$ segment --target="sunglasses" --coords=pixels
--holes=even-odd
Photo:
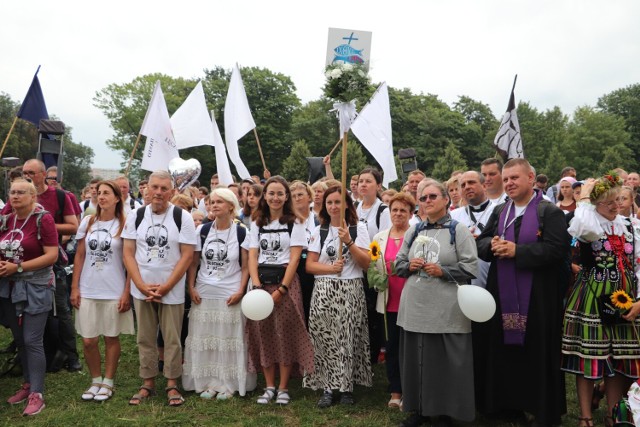
[[[57,176],[55,177],[47,177],[46,176],[45,181],[57,181]]]
[[[420,203],[421,202],[425,202],[428,200],[434,201],[438,198],[439,194],[427,194],[429,195],[424,195],[419,198]]]

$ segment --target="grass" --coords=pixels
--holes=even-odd
[[[86,368],[82,372],[72,373],[64,371],[46,376],[46,407],[41,414],[28,418],[20,416],[24,405],[9,406],[4,400],[21,385],[21,377],[0,377],[0,425],[15,426],[23,425],[36,426],[136,426],[165,425],[188,426],[216,425],[253,427],[266,426],[394,426],[406,417],[404,413],[387,408],[386,376],[383,365],[375,366],[374,388],[355,387],[356,406],[350,407],[335,406],[324,410],[315,408],[320,393],[301,388],[301,379],[292,379],[290,386],[292,401],[288,407],[279,407],[275,405],[261,406],[254,403],[261,390],[223,402],[202,400],[195,393],[185,393],[186,403],[180,408],[171,408],[167,406],[165,394],[159,392],[157,396],[137,407],[128,405],[128,400],[136,391],[141,382],[138,376],[138,355],[134,337],[124,335],[121,340],[123,349],[116,381],[116,391],[112,399],[103,403],[81,401],[80,394],[90,385],[90,378]],[[576,426],[578,414],[573,377],[567,375],[567,396],[569,412],[563,419],[563,426]],[[484,420],[480,418],[471,423],[456,423],[457,426],[517,427],[525,424]],[[0,347],[5,347],[11,339],[10,334],[6,329],[0,328]],[[603,406],[594,415],[595,420],[602,420],[604,413]],[[157,390],[163,390],[166,383],[158,379]],[[264,383],[259,377],[258,388],[264,387]],[[523,387],[526,387],[526,378],[522,378]],[[78,340],[78,349],[83,348]]]

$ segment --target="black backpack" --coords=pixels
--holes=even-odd
[[[180,207],[173,205],[173,218],[179,232],[181,231],[182,219],[182,211],[183,211]],[[141,223],[143,219],[145,214],[146,206],[137,209],[136,212],[135,228],[137,230]]]
[[[321,252],[323,247],[326,239],[328,235],[329,229],[329,227],[321,226],[320,231],[320,250]],[[357,237],[357,225],[350,225],[349,228],[349,233],[353,242],[355,243],[355,241]]]
[[[381,203],[378,207],[376,214],[376,225],[379,230],[380,227],[380,222],[381,214],[389,207],[385,203]],[[356,210],[360,203],[361,202],[357,201],[354,204],[354,208],[355,206]]]
[[[449,223],[443,225],[439,225],[434,228],[445,228],[449,229],[450,237],[450,244],[455,246],[456,238],[456,227],[459,223],[456,219],[451,219]],[[413,234],[408,242],[408,247],[410,248],[412,244],[420,232],[427,229],[428,221],[423,221],[416,225],[415,229]]]
[[[239,247],[239,263],[242,267],[242,258],[241,253],[242,249],[241,246],[244,241],[246,237],[247,230],[245,226],[241,223],[235,223],[236,225],[237,238]],[[203,224],[200,231],[201,245],[202,249],[204,247],[204,243],[211,229],[213,222],[209,222],[204,224]]]

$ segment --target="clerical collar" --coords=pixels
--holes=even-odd
[[[473,205],[469,205],[469,207],[470,211],[475,212],[483,212],[491,202],[488,198],[487,200],[479,205],[475,206]]]

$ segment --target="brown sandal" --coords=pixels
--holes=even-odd
[[[578,417],[579,423],[579,427],[594,427],[593,420],[593,418],[589,417]]]
[[[176,406],[181,406],[185,401],[185,400],[181,394],[177,386],[170,386],[165,388],[165,392],[167,393],[168,403],[169,406],[178,407]],[[175,391],[179,394],[177,395],[172,396],[168,394],[171,391]]]
[[[135,394],[129,401],[129,405],[136,406],[140,405],[143,401],[148,399],[156,395],[156,390],[149,386],[143,384],[139,387],[139,393]],[[146,390],[148,394],[141,394],[140,391]]]

